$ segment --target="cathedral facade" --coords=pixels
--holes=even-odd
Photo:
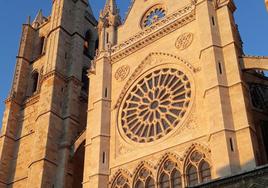
[[[107,0],[97,22],[87,0],[53,0],[51,16],[45,18],[40,11],[34,21],[24,24],[11,91],[5,102],[6,106],[0,137],[0,188],[127,188],[172,188],[197,187],[224,178],[262,167],[268,162],[268,80],[263,71],[268,69],[268,57],[244,55],[241,38],[233,16],[236,6],[232,0],[133,0],[124,21],[121,20],[115,0]]]

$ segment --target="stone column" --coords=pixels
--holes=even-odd
[[[111,64],[107,52],[101,53],[101,57],[97,60],[95,73],[91,73],[90,78],[90,82],[88,112],[88,118],[86,134],[85,156],[84,177],[83,188],[107,188],[109,179],[109,170],[110,136],[110,128],[111,106]]]

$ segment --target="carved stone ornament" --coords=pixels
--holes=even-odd
[[[175,45],[177,49],[182,50],[184,50],[189,47],[192,43],[194,36],[192,33],[185,33],[181,35],[180,35],[176,41]]]
[[[135,142],[142,143],[148,143],[157,140],[171,132],[176,126],[180,125],[181,120],[188,109],[191,98],[191,86],[190,81],[185,73],[175,68],[158,68],[147,73],[140,79],[136,81],[126,95],[121,110],[119,117],[119,121],[122,127],[124,134],[130,139]]]
[[[130,71],[130,67],[128,65],[124,65],[120,67],[119,67],[116,72],[114,76],[117,81],[123,81],[128,75]]]

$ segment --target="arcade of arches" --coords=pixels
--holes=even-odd
[[[129,187],[138,188],[180,188],[188,186],[193,186],[205,182],[209,181],[211,178],[211,169],[210,160],[208,156],[204,153],[194,149],[192,150],[182,162],[175,157],[171,154],[165,155],[161,161],[158,167],[153,168],[145,162],[136,169],[133,176],[123,170],[119,170],[114,176],[113,180],[111,182],[111,188],[131,188]]]

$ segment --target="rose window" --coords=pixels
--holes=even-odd
[[[130,139],[136,142],[146,143],[154,141],[166,135],[176,127],[180,123],[188,108],[191,97],[191,85],[187,76],[182,72],[174,68],[166,68],[153,71],[138,81],[138,82],[130,91],[125,98],[121,112],[121,126],[126,136]]]
[[[144,17],[143,16],[142,22],[141,24],[143,28],[146,27],[148,27],[152,25],[153,24],[166,16],[166,12],[164,8],[161,5],[157,5],[148,10]]]

